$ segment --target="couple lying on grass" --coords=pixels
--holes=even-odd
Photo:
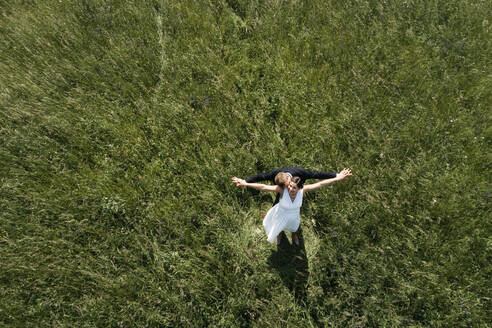
[[[296,167],[285,167],[276,169],[270,172],[258,174],[250,177],[244,180],[236,177],[231,178],[234,184],[241,187],[248,187],[265,191],[276,192],[277,194],[273,207],[268,211],[263,220],[263,225],[267,235],[267,240],[272,244],[277,236],[277,245],[281,244],[281,235],[284,230],[292,232],[292,240],[295,245],[299,245],[298,235],[296,233],[299,227],[300,221],[300,208],[302,204],[303,193],[311,191],[330,184],[336,181],[342,180],[351,175],[351,170],[345,168],[339,173],[314,171]],[[304,184],[306,179],[324,179],[316,183],[310,184]],[[268,180],[273,181],[274,185],[261,184],[255,182]]]

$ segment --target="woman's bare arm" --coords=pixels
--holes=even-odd
[[[304,185],[303,189],[305,193],[306,192],[318,189],[324,186],[331,184],[331,183],[345,179],[348,176],[352,175],[351,170],[349,169],[344,168],[335,178],[327,179],[320,181],[316,183]]]
[[[247,187],[263,191],[276,192],[281,192],[282,188],[276,185],[269,185],[257,183],[249,183],[242,179],[236,177],[232,177],[232,182],[236,184],[236,186],[245,187]]]

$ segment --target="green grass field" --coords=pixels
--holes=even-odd
[[[306,1],[286,0],[130,1],[0,0],[0,327],[492,327],[491,139],[492,135],[492,2],[479,0],[320,0]],[[306,196],[301,213],[301,248],[286,243],[278,249],[267,242],[259,216],[271,206],[273,195],[234,187],[231,176],[243,177],[288,165],[328,171],[351,167],[354,176]]]

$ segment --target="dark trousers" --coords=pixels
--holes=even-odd
[[[279,204],[280,194],[281,193],[276,193],[276,197],[274,202],[272,206],[272,207],[276,205],[278,202]]]

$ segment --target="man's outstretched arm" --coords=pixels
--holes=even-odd
[[[274,181],[275,176],[281,171],[279,169],[275,169],[269,172],[261,173],[249,177],[244,180],[249,183],[253,183],[261,181]]]
[[[303,169],[302,175],[303,175],[305,179],[330,179],[335,178],[337,177],[337,173],[333,172],[327,172],[312,170]]]

